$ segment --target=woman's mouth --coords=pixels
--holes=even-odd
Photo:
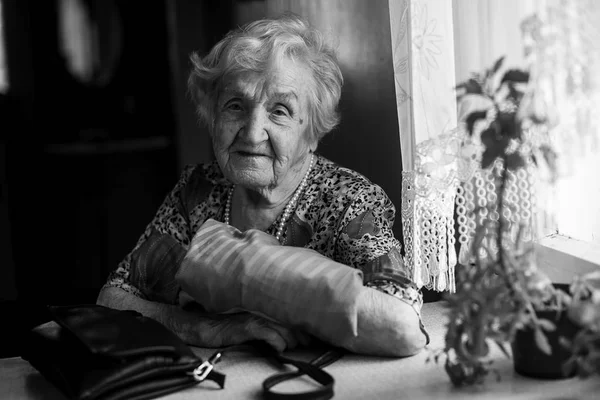
[[[246,151],[236,151],[236,153],[244,157],[268,157],[268,155],[263,153],[252,152]]]

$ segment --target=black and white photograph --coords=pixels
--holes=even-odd
[[[0,0],[0,317],[0,399],[64,400],[229,399],[307,400],[434,399],[592,400],[600,389],[600,0]]]

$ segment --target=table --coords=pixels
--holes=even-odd
[[[600,379],[595,377],[584,380],[577,378],[558,380],[538,380],[520,376],[513,371],[512,362],[497,349],[493,354],[494,364],[502,380],[498,382],[491,374],[483,387],[453,388],[441,364],[425,363],[432,350],[442,348],[445,322],[443,302],[424,304],[423,318],[432,340],[428,348],[415,356],[401,359],[348,355],[325,369],[335,378],[335,399],[342,399],[454,399],[545,399],[583,399],[600,399]],[[230,353],[216,367],[227,376],[226,388],[220,391],[212,382],[206,382],[196,387],[166,396],[163,400],[261,399],[261,381],[279,371],[263,359],[248,353]],[[60,393],[23,359],[17,358],[0,359],[0,399],[65,399]],[[305,378],[282,384],[276,388],[281,391],[295,391],[310,387],[311,381]],[[303,350],[288,352],[289,356],[308,360],[316,355],[315,351]],[[204,359],[213,353],[213,349],[194,348],[195,352]]]

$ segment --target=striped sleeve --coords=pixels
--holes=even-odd
[[[242,233],[234,227],[209,219],[200,227],[176,277],[183,290],[208,311],[225,312],[239,308],[260,314],[286,325],[297,327],[326,340],[340,340],[357,335],[357,298],[362,286],[362,272],[336,262],[310,249],[280,245],[274,237],[261,231],[252,229]]]

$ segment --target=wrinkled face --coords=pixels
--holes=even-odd
[[[213,146],[216,158],[225,176],[234,183],[250,189],[272,189],[282,184],[294,182],[310,149],[316,149],[316,143],[309,143],[308,124],[308,85],[312,84],[311,72],[303,65],[286,59],[270,67],[265,73],[245,73],[234,76],[225,82],[217,100],[215,124],[212,132]]]

